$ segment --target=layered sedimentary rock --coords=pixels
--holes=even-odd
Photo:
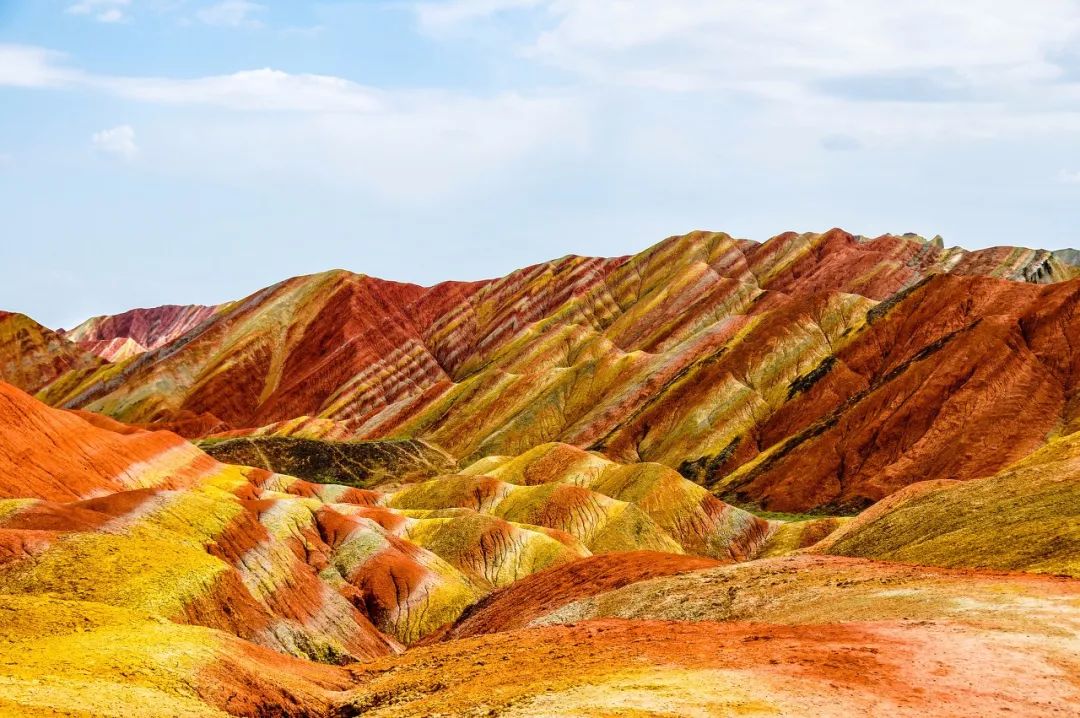
[[[36,715],[719,715],[1070,715],[1080,694],[1080,499],[1080,427],[1076,398],[1079,282],[1071,254],[1009,248],[964,252],[909,236],[871,239],[836,232],[779,236],[761,245],[708,232],[673,238],[637,256],[606,260],[569,257],[496,280],[422,288],[339,272],[293,279],[219,308],[163,308],[92,320],[62,337],[18,315],[0,315],[0,375],[34,391],[55,409],[0,381],[0,713]],[[201,448],[162,427],[200,438]]]
[[[730,500],[779,511],[854,512],[912,482],[943,477],[988,476],[1041,446],[1057,415],[1072,421],[1071,314],[1078,292],[1077,267],[1046,251],[1004,247],[965,253],[911,236],[866,239],[835,230],[822,234],[784,234],[760,244],[709,232],[673,237],[637,256],[605,260],[569,257],[493,280],[422,288],[339,271],[292,279],[224,307],[176,340],[119,364],[70,370],[39,393],[50,404],[100,412],[133,424],[162,426],[190,436],[264,435],[325,440],[421,439],[466,464],[489,455],[516,455],[554,441],[597,450],[622,463],[656,462],[666,465]],[[959,451],[952,445],[962,416],[967,427]],[[1000,417],[1020,415],[1002,433]],[[993,451],[974,450],[990,441]]]
[[[1057,574],[1080,578],[1080,433],[1060,438],[995,476],[968,482],[942,480],[914,484],[882,501],[824,540],[813,550],[835,554],[950,567],[967,567]]]
[[[91,350],[108,351],[110,347],[124,346],[130,355],[159,348],[179,338],[215,315],[223,307],[196,305],[167,305],[149,309],[135,309],[116,315],[105,315],[91,318],[72,329],[63,333],[65,337]],[[99,354],[108,360],[113,358]]]
[[[260,469],[221,464],[172,433],[141,431],[100,417],[50,409],[11,386],[0,384],[0,498],[0,545],[0,593],[50,595],[74,601],[92,601],[225,631],[284,652],[330,662],[378,655],[418,639],[452,621],[483,595],[539,571],[600,553],[646,548],[715,555],[729,561],[750,556],[771,531],[768,523],[728,506],[665,467],[622,467],[570,447],[551,447],[527,457],[488,460],[486,467],[504,479],[473,473],[447,476],[385,492],[309,482]],[[493,487],[479,504],[471,484]]]
[[[121,362],[145,352],[146,348],[131,338],[124,337],[105,340],[88,340],[76,342],[79,348],[112,363]]]
[[[998,627],[1017,624],[1015,609],[991,629],[961,622],[885,621],[803,625],[607,619],[533,628],[442,643],[357,668],[357,687],[343,704],[348,711],[375,717],[484,714],[516,717],[644,715],[714,716],[741,715],[840,717],[866,715],[962,717],[1003,713],[1030,716],[1065,716],[1074,710],[1077,687],[1067,676],[1076,672],[1076,622],[1070,619],[1067,630],[1045,624],[1028,631]]]
[[[295,718],[330,714],[337,704],[340,692],[356,684],[347,669],[299,660],[247,642],[222,631],[170,622],[156,615],[96,603],[44,597],[0,594],[0,713],[6,716],[136,716],[150,718],[249,716],[270,715]]]
[[[104,364],[102,360],[67,340],[61,335],[41,325],[22,314],[0,311],[0,379],[15,385],[29,392],[34,392],[50,384],[63,374],[70,372],[92,371]]]
[[[912,715],[955,716],[1009,712],[1037,716],[1067,715],[1078,687],[1073,677],[1080,666],[1080,586],[1068,579],[929,568],[829,556],[776,558],[718,567],[695,567],[636,553],[596,557],[548,570],[489,596],[434,640],[441,644],[375,663],[353,701],[376,715],[392,716],[465,705],[506,715],[637,714],[723,715],[733,713],[772,715]],[[526,655],[541,656],[513,680],[497,668],[505,660],[518,667]],[[441,680],[438,695],[429,687],[437,669]],[[472,670],[479,663],[497,666],[488,672]]]

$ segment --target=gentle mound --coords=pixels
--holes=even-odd
[[[498,592],[492,594],[468,610],[454,627],[440,636],[442,640],[463,638],[481,634],[508,631],[527,626],[532,621],[572,601],[652,578],[688,572],[718,566],[719,562],[707,558],[639,551],[595,556],[531,575]]]
[[[1030,571],[1080,577],[1080,435],[1075,434],[1059,439],[994,477],[962,483],[944,481],[916,484],[876,505],[828,538],[816,550],[837,554],[932,565]]]

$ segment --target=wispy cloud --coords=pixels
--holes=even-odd
[[[224,75],[190,79],[103,76],[85,77],[82,82],[125,98],[154,103],[180,105],[209,105],[235,110],[259,111],[328,112],[367,112],[378,108],[380,101],[377,91],[339,77],[307,74],[292,74],[270,68],[264,68]]]
[[[222,27],[244,27],[255,28],[263,26],[263,22],[256,17],[267,9],[264,5],[246,0],[223,0],[223,1],[200,10],[196,14],[197,19],[207,25]]]
[[[539,7],[548,4],[548,0],[454,0],[447,2],[420,2],[413,5],[423,29],[435,32],[444,31],[468,22],[486,18],[508,11]]]
[[[122,125],[97,132],[92,135],[91,140],[93,147],[100,152],[119,157],[125,160],[133,160],[137,155],[139,150],[135,139],[135,130],[129,125]]]
[[[419,27],[435,33],[474,28],[502,35],[519,57],[566,71],[586,85],[639,93],[657,92],[726,99],[734,108],[754,103],[754,111],[805,126],[819,134],[846,135],[859,142],[881,139],[887,131],[897,137],[982,137],[1075,125],[1080,119],[1080,68],[1066,66],[1069,49],[1080,42],[1080,3],[1076,0],[1042,0],[1037,13],[1015,0],[892,1],[802,0],[738,1],[664,0],[428,0],[412,4]],[[527,24],[512,20],[511,14],[526,8],[534,11]]]
[[[131,0],[81,0],[69,6],[65,9],[68,14],[90,16],[103,23],[113,23],[122,22],[128,19],[127,10],[131,4]]]
[[[542,94],[527,96],[512,92],[483,98],[455,92],[375,89],[335,76],[289,73],[269,68],[191,79],[98,75],[71,66],[63,55],[40,49],[0,46],[0,85],[82,89],[141,103],[191,107],[181,126],[167,119],[141,130],[138,144],[133,127],[122,125],[95,133],[91,139],[96,150],[130,160],[138,156],[185,174],[200,174],[244,182],[275,176],[360,185],[371,193],[393,201],[412,201],[453,193],[493,177],[525,156],[581,146],[585,123],[580,104],[573,99]]]
[[[0,86],[29,87],[75,87],[100,91],[126,99],[160,104],[213,106],[240,111],[344,112],[365,112],[378,108],[380,101],[378,91],[339,77],[309,74],[294,74],[270,68],[242,71],[230,74],[187,79],[109,75],[89,73],[70,65],[64,54],[37,47],[0,44]]]

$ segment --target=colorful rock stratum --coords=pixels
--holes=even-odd
[[[910,235],[867,238],[832,230],[822,234],[782,234],[761,244],[706,231],[671,238],[638,255],[611,259],[566,257],[493,280],[420,287],[339,271],[291,279],[225,305],[139,309],[54,331],[21,314],[0,313],[0,716],[105,716],[1071,716],[1080,715],[1080,278],[1075,253],[1009,248],[966,251]]]

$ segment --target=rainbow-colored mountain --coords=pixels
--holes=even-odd
[[[141,309],[53,331],[20,314],[0,313],[0,716],[353,716],[1074,715],[1080,698],[1080,273],[1071,254],[1016,248],[965,251],[910,235],[865,238],[834,230],[821,234],[783,234],[760,244],[706,231],[668,239],[639,255],[609,259],[567,257],[493,280],[420,287],[339,271],[291,279],[225,305]]]

